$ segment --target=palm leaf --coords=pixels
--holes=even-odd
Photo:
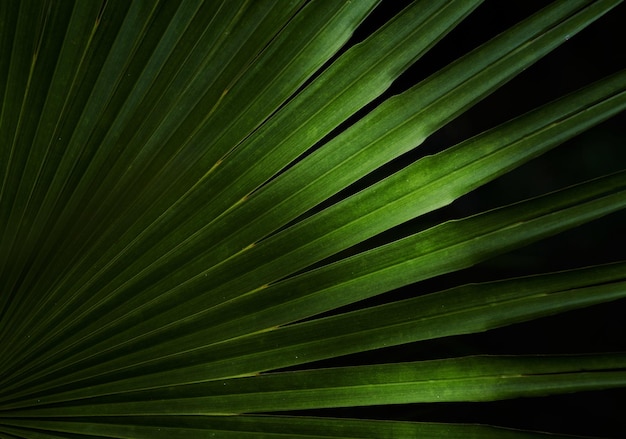
[[[0,3],[0,97],[0,225],[1,437],[42,438],[89,437],[277,437],[382,438],[387,437],[540,438],[544,433],[462,423],[419,422],[390,414],[380,406],[432,407],[444,403],[471,403],[626,388],[626,365],[623,353],[525,355],[513,344],[508,355],[463,351],[396,361],[376,354],[416,343],[487,331],[598,304],[623,300],[626,294],[625,264],[620,261],[508,279],[466,280],[458,273],[511,251],[626,208],[626,174],[621,170],[523,200],[516,196],[492,209],[445,217],[446,206],[455,206],[472,193],[626,109],[626,72],[619,71],[469,138],[430,151],[426,140],[589,25],[623,13],[618,0],[557,0],[423,79],[397,90],[417,61],[438,49],[435,45],[477,11],[480,1],[416,1],[380,20],[392,5],[375,1],[202,1],[198,0],[68,1],[23,0]],[[427,281],[439,283],[432,292],[416,293]],[[378,416],[368,416],[364,406],[380,407]],[[341,416],[341,408],[355,408],[349,417]]]

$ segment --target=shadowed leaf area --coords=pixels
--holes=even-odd
[[[626,437],[622,411],[626,404],[626,167],[626,27],[626,7],[618,0],[495,1],[465,0],[63,0],[6,0],[0,8],[0,438],[420,438],[519,439],[583,437],[614,439]]]

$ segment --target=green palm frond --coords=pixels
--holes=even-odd
[[[397,2],[325,0],[10,0],[0,2],[0,438],[193,438],[204,437],[243,438],[517,438],[562,437],[518,428],[502,419],[480,426],[481,419],[443,422],[428,410],[506,400],[626,388],[626,358],[620,347],[535,353],[512,341],[498,352],[445,341],[609,302],[623,305],[626,291],[622,230],[615,226],[615,249],[608,259],[554,269],[550,266],[481,278],[472,271],[510,252],[617,212],[626,207],[626,171],[620,163],[605,171],[527,196],[528,179],[511,187],[505,201],[468,211],[455,209],[472,193],[489,188],[533,160],[626,110],[626,70],[614,70],[567,94],[518,111],[481,132],[434,145],[431,140],[477,104],[590,25],[597,26],[625,12],[619,0],[557,0],[428,74],[416,73],[423,59],[443,48],[449,34],[492,5],[472,0],[417,0],[401,7]],[[393,415],[396,407],[407,407],[414,415]],[[412,352],[441,342],[435,352]]]

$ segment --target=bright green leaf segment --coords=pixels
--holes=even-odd
[[[8,415],[19,417],[80,416],[113,416],[171,414],[228,415],[241,413],[353,406],[433,402],[488,401],[527,396],[533,396],[626,386],[626,355],[579,357],[470,357],[396,364],[324,369],[295,372],[286,372],[186,386],[127,394],[119,398],[111,397],[86,401],[78,405],[66,404],[59,408],[45,406],[50,402],[44,397],[37,403],[43,407],[12,411]]]
[[[621,70],[479,134],[420,157],[418,147],[434,134],[567,41],[606,14],[624,13],[619,0],[557,0],[430,75],[390,94],[432,50],[481,6],[481,0],[415,0],[383,23],[371,24],[390,4],[376,0],[63,0],[0,1],[0,438],[210,438],[520,438],[565,437],[480,425],[290,416],[274,412],[352,407],[487,401],[626,388],[626,353],[520,356],[480,355],[398,363],[374,356],[376,365],[344,366],[340,357],[453,336],[478,333],[607,302],[623,303],[626,298],[626,261],[508,279],[490,280],[421,292],[419,283],[467,269],[505,253],[618,212],[626,207],[626,169],[491,210],[432,221],[432,217],[468,194],[626,110],[626,70]],[[364,301],[409,286],[415,292],[401,300],[381,296],[374,306]]]

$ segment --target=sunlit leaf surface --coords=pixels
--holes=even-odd
[[[513,341],[495,352],[460,343],[446,351],[450,338],[480,333],[609,302],[623,305],[626,294],[623,230],[608,221],[615,246],[604,259],[552,269],[550,265],[510,278],[503,272],[486,278],[467,274],[517,249],[567,231],[574,237],[582,225],[619,214],[626,205],[626,171],[618,159],[606,170],[556,186],[548,184],[528,197],[531,179],[509,187],[505,198],[484,208],[455,210],[474,193],[493,186],[557,147],[624,115],[626,96],[626,62],[559,95],[535,101],[533,110],[509,101],[497,123],[432,144],[458,120],[516,78],[573,38],[584,40],[587,26],[607,26],[626,14],[619,0],[558,0],[483,38],[479,13],[499,15],[495,2],[427,0],[404,2],[365,0],[132,0],[9,0],[0,2],[0,432],[1,438],[299,438],[559,438],[573,429],[520,428],[503,420],[464,419],[444,422],[427,411],[444,404],[471,404],[626,388],[626,360],[623,345],[582,351],[535,352]],[[475,29],[476,43],[449,59],[445,51],[463,26]],[[415,347],[427,342],[442,348],[428,354]],[[601,41],[617,52],[625,53],[623,42]],[[428,71],[438,50],[445,62]],[[623,150],[623,136],[611,144]]]

